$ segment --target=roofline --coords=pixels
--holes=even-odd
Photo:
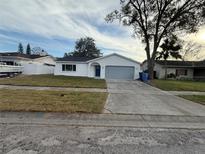
[[[32,60],[39,59],[47,57],[51,57],[54,61],[55,59],[53,56],[49,55],[43,56],[36,58],[32,58],[22,57],[18,55],[15,56],[11,55],[12,56],[8,55],[0,55],[0,57],[13,58],[23,59]]]
[[[18,56],[1,56],[0,54],[0,57],[11,58],[13,58],[23,60],[32,60],[32,59],[24,57]]]
[[[91,62],[102,59],[115,55],[120,57],[131,61],[136,63],[141,64],[141,63],[132,59],[121,55],[116,53],[113,53],[102,57],[96,58],[88,61],[86,62]]]
[[[57,60],[54,62],[59,63],[80,63],[87,64],[89,62],[85,61],[57,61]]]
[[[39,58],[35,58],[32,60],[37,59],[39,59],[49,57],[53,59],[54,60],[56,59],[54,57],[50,55],[45,55],[47,56],[37,57]]]
[[[193,61],[183,60],[182,61],[178,60],[167,60],[167,62],[171,62],[169,61],[176,62],[188,62],[192,63],[203,62],[204,60],[197,61]],[[163,65],[158,63],[160,61],[166,61],[164,60],[155,60],[155,64],[156,63],[160,65]],[[141,63],[143,64],[147,62],[147,60],[145,60]]]
[[[182,66],[184,65],[180,66],[172,65],[167,65],[167,68],[205,68],[205,66]],[[165,66],[161,66],[164,68],[165,68]]]

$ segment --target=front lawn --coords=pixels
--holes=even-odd
[[[49,112],[64,112],[73,113],[77,112],[90,113],[101,113],[104,107],[105,101],[106,103],[107,93],[100,93],[78,92],[73,92],[51,91],[46,91],[24,90],[15,90],[1,89],[0,92],[0,111],[28,111]]]
[[[154,86],[163,90],[170,91],[197,91],[204,92],[205,90],[205,82],[188,81],[171,80],[152,80],[150,84]]]
[[[97,79],[82,77],[71,77],[63,76],[45,75],[35,75],[25,76],[21,75],[13,78],[0,78],[0,84],[19,85],[35,86],[39,86],[64,87],[83,88],[106,88],[106,84],[105,80]]]
[[[180,97],[184,98],[188,100],[192,100],[191,101],[205,105],[205,95],[181,95]]]

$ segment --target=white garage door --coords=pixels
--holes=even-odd
[[[106,66],[105,73],[105,78],[108,79],[120,79],[133,80],[134,78],[134,67],[126,66]]]

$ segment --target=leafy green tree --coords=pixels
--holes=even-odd
[[[101,54],[100,50],[96,47],[94,39],[89,37],[85,37],[87,38],[80,38],[80,39],[76,41],[75,49],[74,52],[73,52],[66,54],[70,56],[85,57],[100,57],[101,55]]]
[[[64,53],[64,57],[68,57],[68,53]]]
[[[30,44],[28,44],[26,49],[26,53],[27,55],[31,55],[31,49]]]
[[[181,48],[182,50],[182,45],[180,44],[178,38],[174,35],[169,38],[165,39],[163,43],[162,43],[160,47],[162,50],[159,52],[157,52],[157,56],[156,58],[157,60],[162,59],[164,59],[165,65],[165,79],[167,79],[167,59],[169,58],[182,59],[182,57],[180,53]]]
[[[67,53],[68,52],[64,53],[64,57],[73,56],[73,52],[69,52]]]
[[[19,43],[18,47],[18,51],[19,53],[23,54],[24,51],[22,43]]]
[[[197,32],[200,26],[205,24],[205,0],[120,0],[121,9],[114,11],[107,15],[106,21],[112,22],[117,19],[123,23],[123,25],[133,27],[134,35],[139,37],[145,45],[145,51],[147,56],[148,66],[148,71],[151,79],[153,79],[153,70],[158,47],[160,46],[162,40],[164,39],[172,33],[180,32],[181,33],[192,33]]]

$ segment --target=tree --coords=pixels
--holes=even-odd
[[[47,54],[49,53],[40,47],[36,47],[32,48],[31,52],[32,50],[32,54],[37,55],[44,56],[49,55]]]
[[[156,57],[157,60],[162,59],[164,59],[165,63],[165,79],[167,79],[167,59],[171,57],[172,58],[178,59],[182,59],[182,57],[180,53],[181,48],[182,50],[182,46],[179,42],[177,37],[173,35],[169,38],[165,39],[164,41],[160,47],[163,50],[159,52],[157,52]]]
[[[64,57],[68,57],[68,53],[64,53]]]
[[[74,52],[68,53],[69,56],[87,57],[100,57],[101,55],[100,50],[96,47],[94,39],[89,37],[85,37],[87,38],[80,38],[80,39],[76,41],[75,49]]]
[[[200,59],[198,56],[202,49],[202,45],[199,44],[194,42],[189,41],[189,42],[184,41],[182,42],[183,44],[183,52],[181,53],[183,61],[184,60],[193,60]]]
[[[67,53],[68,52],[64,53],[64,57],[72,56],[73,54],[73,52],[69,52]]]
[[[180,33],[192,33],[198,31],[198,28],[205,23],[205,0],[120,0],[121,4],[121,10],[116,10],[107,15],[106,21],[112,22],[116,19],[120,21],[126,26],[132,26],[134,31],[134,35],[139,36],[145,45],[145,51],[147,56],[148,66],[148,71],[151,79],[153,79],[153,70],[158,47],[160,46],[162,40],[164,39],[172,33],[176,33],[180,31]]]
[[[21,43],[19,43],[18,48],[18,52],[21,54],[23,54],[24,51],[23,46]]]
[[[26,49],[26,53],[27,55],[31,55],[31,49],[30,44],[28,44]]]

